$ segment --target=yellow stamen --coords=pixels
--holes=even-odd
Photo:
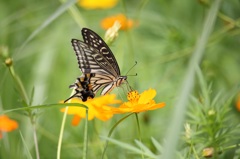
[[[134,91],[130,91],[128,94],[127,99],[131,102],[137,102],[138,101],[140,97],[139,93],[135,90]]]

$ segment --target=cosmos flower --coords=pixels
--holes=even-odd
[[[18,123],[14,120],[10,119],[7,115],[1,115],[0,118],[0,139],[3,137],[2,132],[10,132],[18,128]]]
[[[121,25],[120,30],[126,30],[131,28],[135,25],[134,24],[133,20],[129,19],[123,14],[116,14],[118,15],[108,17],[103,19],[101,22],[101,24],[102,28],[106,30],[112,27],[117,20],[120,24]]]
[[[108,9],[113,7],[116,6],[117,2],[118,4],[118,0],[78,0],[78,2],[79,6],[80,6],[86,9]]]
[[[109,119],[113,116],[112,110],[111,104],[120,104],[121,102],[121,101],[116,99],[115,100],[116,96],[115,94],[109,94],[102,96],[91,99],[89,99],[85,102],[82,102],[82,100],[77,98],[72,98],[74,99],[69,100],[69,103],[78,103],[86,105],[88,108],[88,120],[93,120],[91,119],[97,118],[103,121],[105,121]],[[76,126],[77,125],[78,125],[82,118],[86,118],[86,109],[82,107],[73,106],[69,106],[67,114],[75,115],[72,121],[72,125]],[[64,108],[60,110],[62,111],[60,112],[65,112],[65,108]]]
[[[236,105],[237,110],[240,112],[240,92],[237,98]]]
[[[150,110],[152,110],[164,107],[165,106],[165,102],[157,103],[152,99],[156,96],[156,90],[152,89],[149,89],[140,94],[135,90],[129,92],[127,98],[128,98],[128,102],[124,102],[119,108],[112,108],[114,113],[118,114],[125,113],[133,112],[136,113],[142,112]]]

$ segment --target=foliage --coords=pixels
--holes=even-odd
[[[65,1],[45,0],[39,2],[22,0],[23,1],[0,1],[0,62],[0,115],[5,115],[18,122],[18,129],[5,132],[0,129],[2,136],[0,140],[0,158],[94,158],[98,156],[104,158],[165,158],[202,158],[206,157],[219,158],[239,158],[240,154],[239,145],[239,128],[240,114],[235,104],[240,102],[239,93],[240,76],[239,71],[240,65],[239,46],[240,36],[239,1],[235,0],[227,1],[216,0],[212,1],[181,1],[175,0],[169,1],[155,0],[129,1],[125,0],[110,2],[106,1],[96,6],[90,6],[100,1],[85,1],[83,6],[74,0]],[[63,113],[59,110],[68,106],[77,106],[88,111],[87,107],[82,104],[60,104],[59,102],[70,97],[69,85],[81,74],[70,42],[72,38],[82,39],[80,31],[82,27],[90,28],[103,37],[106,31],[102,27],[113,23],[114,16],[120,18],[122,27],[109,44],[119,64],[122,76],[126,74],[136,60],[138,64],[128,74],[128,82],[133,89],[142,92],[150,88],[157,91],[155,98],[156,103],[165,102],[165,108],[145,112],[128,114],[119,114],[106,121],[102,121],[95,119],[91,121],[85,120],[75,127],[71,125],[72,118],[65,115],[67,121],[63,121]],[[117,99],[127,102],[127,93],[124,85],[121,89],[115,89],[112,93],[117,95]],[[102,24],[107,20],[107,25]],[[89,6],[84,8],[84,4]],[[0,125],[4,125],[2,120]]]

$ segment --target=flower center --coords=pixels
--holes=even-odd
[[[138,101],[140,97],[139,93],[135,90],[134,91],[130,91],[127,96],[127,99],[131,102],[137,102]]]

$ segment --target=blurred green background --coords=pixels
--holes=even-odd
[[[114,54],[120,67],[122,76],[126,74],[135,61],[139,62],[129,74],[138,75],[128,77],[131,86],[141,92],[149,88],[153,88],[157,90],[156,102],[166,102],[166,108],[139,114],[141,126],[142,140],[147,146],[151,147],[150,136],[162,142],[165,133],[170,123],[171,113],[174,109],[174,104],[176,99],[191,56],[202,29],[204,20],[212,1],[204,0],[181,1],[177,0],[158,0],[144,1],[130,0],[119,1],[115,7],[108,9],[99,9],[89,10],[76,5],[79,14],[85,24],[79,26],[70,12],[66,11],[34,36],[23,48],[22,46],[29,36],[56,12],[63,3],[59,1],[51,0],[34,1],[28,0],[14,1],[10,0],[6,1],[2,0],[0,4],[0,45],[8,47],[9,55],[13,60],[13,67],[23,83],[28,95],[34,90],[34,95],[32,105],[40,105],[56,103],[69,97],[71,90],[67,88],[81,73],[79,69],[75,55],[71,45],[71,39],[76,38],[82,40],[81,31],[82,26],[90,28],[104,38],[105,31],[100,26],[102,18],[122,13],[137,23],[134,27],[119,32],[119,36],[110,47]],[[240,0],[229,0],[222,2],[214,29],[207,44],[200,66],[207,83],[211,83],[213,92],[223,91],[227,93],[238,85],[240,81],[240,75],[239,71],[240,65]],[[63,113],[56,107],[34,110],[36,120],[39,149],[41,158],[56,158],[57,144]],[[25,111],[15,111],[7,114],[19,122],[19,130],[8,133],[8,137],[0,140],[0,158],[27,158],[27,148],[35,157],[32,128]],[[4,59],[1,55],[0,78],[0,111],[23,107],[19,93],[8,69],[4,63]],[[77,158],[81,155],[83,135],[83,123],[76,127],[71,126],[72,117],[68,117],[63,139],[63,145],[60,158]],[[88,158],[94,158],[100,156],[103,148],[103,143],[98,135],[106,136],[112,125],[123,116],[117,115],[106,122],[96,120],[89,122],[89,140]],[[137,128],[135,118],[131,117],[121,124],[115,131],[114,138],[130,143],[137,138]],[[115,156],[115,158],[139,158],[114,145],[110,145],[107,151],[107,156]],[[200,89],[196,82],[193,94],[199,95]],[[234,100],[232,104],[233,115],[240,115],[236,110]],[[114,93],[123,95],[127,94],[121,89],[115,89]],[[25,143],[21,140],[20,131],[23,136]]]

